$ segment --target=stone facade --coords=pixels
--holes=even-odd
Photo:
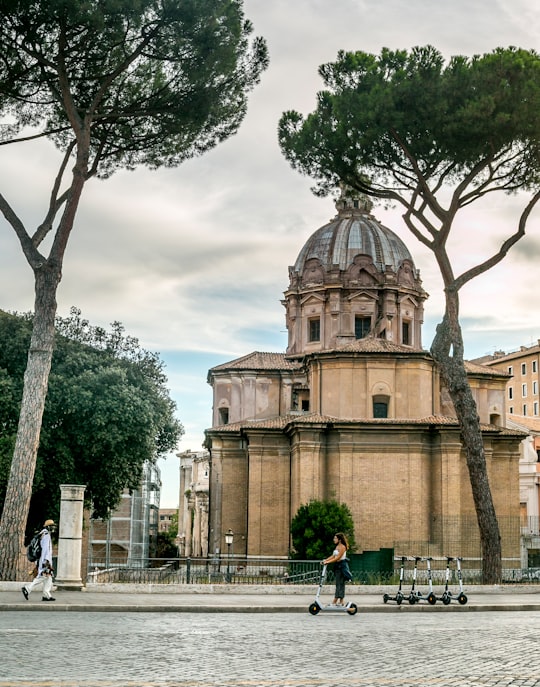
[[[335,499],[348,505],[354,517],[356,539],[362,551],[389,548],[410,555],[480,555],[475,512],[458,423],[431,356],[421,346],[421,327],[426,294],[410,254],[398,237],[375,220],[366,201],[342,197],[338,203],[338,216],[310,237],[289,272],[289,285],[283,297],[289,339],[286,353],[253,353],[211,369],[207,378],[213,389],[213,426],[205,433],[211,459],[209,547],[213,551],[225,551],[224,532],[233,530],[236,555],[286,557],[291,548],[289,525],[299,507],[312,499]],[[469,378],[482,424],[491,487],[503,532],[503,557],[519,559],[519,497],[518,466],[521,431],[505,428],[505,397],[506,373],[468,363]]]
[[[208,517],[209,505],[209,453],[205,451],[195,452],[189,450],[176,454],[180,461],[180,479],[178,537],[179,556],[208,556],[208,529],[209,521]]]

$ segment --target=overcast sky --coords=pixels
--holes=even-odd
[[[107,326],[116,319],[149,350],[159,351],[166,365],[170,388],[186,431],[178,450],[200,450],[205,428],[211,424],[211,390],[205,381],[208,368],[252,351],[284,351],[286,346],[285,319],[280,299],[288,284],[288,270],[307,238],[336,214],[332,201],[313,197],[310,180],[292,170],[279,151],[276,133],[278,120],[284,110],[295,109],[306,114],[314,109],[316,92],[323,86],[316,72],[320,64],[334,60],[339,49],[378,52],[384,47],[395,49],[432,44],[448,57],[457,54],[472,55],[511,45],[540,51],[540,7],[535,0],[455,0],[447,3],[419,0],[245,0],[245,13],[254,25],[254,34],[267,38],[271,65],[250,97],[248,113],[238,134],[206,155],[173,170],[124,172],[106,181],[87,184],[66,257],[58,296],[59,314],[65,316],[74,304],[92,324]],[[529,222],[527,233],[506,261],[462,290],[462,317],[467,357],[473,358],[498,349],[511,350],[540,338],[537,258],[540,251],[540,211],[538,207]],[[30,228],[36,225],[44,214],[58,158],[48,143],[3,147],[0,152],[0,189]],[[451,248],[461,270],[493,252],[499,239],[514,231],[524,198],[503,196],[470,210],[457,227]],[[10,226],[0,219],[0,309],[25,312],[33,309],[33,277]],[[374,208],[374,214],[404,240],[412,254],[430,297],[426,304],[423,343],[427,349],[442,313],[441,283],[431,256],[403,226],[399,211]],[[178,506],[178,459],[171,457],[162,463],[162,507]]]

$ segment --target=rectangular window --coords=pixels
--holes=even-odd
[[[410,323],[405,321],[403,322],[402,323],[402,344],[406,345],[410,345]]]
[[[355,335],[356,339],[360,339],[365,338],[369,334],[371,327],[371,317],[355,316]]]
[[[508,396],[509,400],[512,400],[513,398],[513,387],[509,387],[508,390]]]
[[[536,416],[538,416],[538,401],[535,401],[533,404],[533,414]]]
[[[513,406],[510,406],[509,409],[509,414],[513,414],[514,413],[514,409]]]
[[[229,423],[229,408],[227,407],[222,407],[224,408],[219,408],[219,419],[220,425],[225,425]]]
[[[514,367],[510,366],[508,368],[508,374],[513,375],[513,368]]]
[[[385,402],[373,402],[373,418],[388,418],[388,404]]]
[[[525,398],[527,397],[527,384],[525,383],[523,384],[522,385],[522,397]]]
[[[523,404],[522,409],[522,415],[525,416],[527,415],[527,408],[526,404]]]
[[[533,381],[533,395],[537,395],[538,391],[538,383],[537,381]]]
[[[521,366],[521,374],[524,375],[526,374],[526,363],[522,363]]]
[[[537,361],[535,360],[533,361],[532,362],[532,372],[535,373],[537,372]]]
[[[315,342],[320,341],[320,318],[314,318],[309,320],[309,342]]]

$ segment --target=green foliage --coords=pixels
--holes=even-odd
[[[145,165],[151,168],[174,165],[210,149],[236,132],[246,112],[247,93],[258,81],[268,62],[265,42],[259,38],[249,41],[253,26],[244,18],[241,0],[89,0],[85,2],[30,0],[0,0],[0,111],[10,115],[11,126],[3,128],[4,139],[12,141],[21,129],[30,125],[65,152],[73,144],[84,147],[88,134],[90,175],[107,177],[117,169]]]
[[[169,559],[178,557],[178,549],[175,540],[176,535],[169,531],[165,532],[158,532],[157,537],[157,541],[155,554],[155,558],[160,559]]]
[[[336,532],[343,532],[347,537],[351,551],[355,549],[354,530],[354,523],[349,507],[334,500],[328,501],[311,500],[308,504],[302,505],[298,510],[291,523],[291,531],[293,550],[292,558],[304,560],[322,559],[330,555],[334,548],[333,539]]]
[[[93,505],[96,517],[104,517],[118,502],[124,488],[133,489],[139,487],[143,464],[174,450],[183,431],[181,424],[175,419],[175,404],[169,397],[162,363],[157,355],[141,349],[136,339],[124,336],[121,324],[115,323],[111,332],[92,327],[80,317],[80,311],[73,309],[70,318],[57,320],[57,334],[34,480],[30,522],[41,518],[45,511],[49,517],[58,517],[59,484],[86,484],[85,499]],[[24,370],[31,327],[31,318],[0,313],[0,388],[7,391],[0,396],[1,423],[0,428],[0,500],[4,497],[17,425]]]
[[[540,57],[536,52],[513,48],[499,48],[490,53],[470,58],[455,56],[446,63],[436,48],[425,46],[408,51],[383,49],[379,57],[365,52],[339,52],[337,61],[319,67],[326,89],[319,93],[317,109],[305,118],[296,111],[285,112],[279,123],[279,140],[283,153],[294,167],[317,180],[317,192],[324,194],[343,183],[372,195],[401,202],[405,193],[418,194],[416,207],[421,208],[424,201],[436,213],[437,207],[430,196],[443,185],[459,180],[469,189],[459,200],[460,207],[467,204],[475,197],[496,189],[511,193],[520,188],[536,188],[540,180]]]

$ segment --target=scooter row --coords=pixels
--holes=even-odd
[[[430,557],[412,557],[402,556],[400,569],[399,586],[395,595],[384,594],[383,599],[385,604],[390,601],[395,601],[399,606],[404,601],[408,601],[412,605],[424,601],[434,606],[439,599],[444,605],[448,605],[454,600],[464,606],[468,600],[463,590],[463,582],[461,566],[462,557],[446,557],[445,587],[441,596],[437,596],[433,590],[431,562],[433,559]],[[416,587],[418,563],[425,560],[429,590],[427,594],[421,593]],[[407,592],[403,590],[405,569],[405,565],[407,561],[414,561],[411,589]],[[454,560],[459,587],[459,593],[452,592],[449,588],[451,565]]]

